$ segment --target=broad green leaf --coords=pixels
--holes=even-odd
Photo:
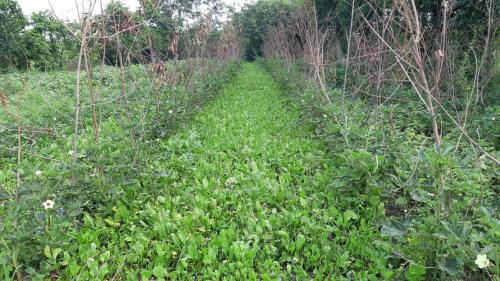
[[[415,189],[411,191],[410,194],[413,200],[418,202],[425,203],[429,201],[428,195],[426,191],[421,189]]]
[[[158,265],[153,268],[153,273],[157,278],[161,278],[165,277],[166,273],[166,270],[161,266]]]
[[[423,280],[426,271],[425,267],[413,264],[414,263],[411,263],[407,270],[406,275],[408,281],[419,281]]]
[[[355,220],[359,219],[358,218],[358,215],[352,210],[349,209],[344,212],[344,219],[346,222],[352,219]]]
[[[395,237],[400,237],[405,235],[406,233],[407,226],[405,224],[398,221],[394,219],[393,219],[388,222],[383,223],[383,225],[381,229],[381,233],[388,236]]]
[[[452,275],[454,275],[458,274],[461,270],[463,264],[462,260],[456,257],[447,257],[443,259],[439,265],[439,268],[448,273]]]

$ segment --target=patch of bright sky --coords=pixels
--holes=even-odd
[[[25,15],[31,15],[31,13],[39,11],[51,10],[51,4],[56,14],[61,20],[73,20],[78,19],[78,15],[77,11],[78,9],[82,12],[82,2],[84,8],[87,10],[90,5],[90,0],[21,0],[17,0],[21,7]],[[238,11],[248,0],[223,0],[224,4],[235,7]],[[119,0],[123,3],[132,11],[135,11],[139,5],[138,0]],[[102,1],[103,8],[104,7],[113,0],[98,0],[95,13],[100,11],[100,1]],[[77,10],[77,4],[78,2],[78,8]]]

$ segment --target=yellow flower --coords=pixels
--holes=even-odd
[[[54,205],[54,201],[52,200],[46,200],[46,201],[42,203],[44,208],[47,209],[53,209]]]
[[[480,268],[482,269],[488,267],[490,264],[490,262],[485,254],[478,254],[476,260],[475,259],[475,264]]]

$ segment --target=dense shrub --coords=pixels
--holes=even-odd
[[[366,101],[348,98],[341,104],[341,93],[333,89],[330,93],[334,103],[326,105],[315,98],[316,90],[302,80],[300,71],[287,72],[278,61],[261,60],[261,62],[282,85],[287,98],[302,110],[304,122],[315,127],[317,137],[327,143],[331,154],[336,160],[336,177],[332,180],[331,188],[343,190],[343,200],[363,207],[364,217],[368,219],[372,230],[379,230],[387,238],[383,241],[372,241],[373,245],[382,243],[390,256],[390,262],[394,268],[399,268],[399,279],[418,280],[454,280],[458,278],[469,280],[487,279],[492,275],[498,274],[498,267],[489,267],[485,270],[479,269],[475,261],[477,257],[483,254],[496,265],[499,260],[498,237],[495,233],[498,223],[498,173],[495,165],[480,155],[465,141],[459,142],[459,133],[449,133],[443,140],[441,147],[437,149],[419,119],[426,119],[406,113],[415,111],[411,104],[397,103],[373,107]],[[488,140],[483,143],[486,147],[499,139],[495,129],[490,126],[497,117],[491,109],[487,109],[474,121],[489,127],[487,131]],[[378,207],[382,207],[384,216],[379,216]]]
[[[188,123],[193,114],[216,96],[222,84],[231,79],[239,67],[239,62],[233,62],[224,69],[207,76],[188,91],[182,88],[174,89],[167,87],[160,93],[163,106],[157,111],[151,109],[156,107],[151,101],[156,94],[142,66],[131,66],[127,69],[128,81],[126,87],[131,90],[128,106],[130,115],[138,117],[127,119],[116,96],[120,92],[119,72],[115,69],[107,69],[105,78],[93,80],[100,95],[99,111],[101,134],[100,144],[96,144],[89,111],[88,89],[84,87],[85,98],[82,103],[84,115],[79,146],[77,166],[73,165],[71,160],[73,97],[75,90],[75,72],[46,72],[12,73],[0,76],[5,94],[11,102],[0,113],[0,132],[9,132],[0,134],[0,280],[11,280],[14,276],[18,278],[37,278],[41,275],[50,275],[51,271],[61,266],[65,267],[68,253],[61,250],[71,243],[81,243],[82,237],[69,236],[90,219],[89,214],[107,217],[115,213],[110,206],[120,200],[132,200],[147,193],[153,197],[156,193],[155,186],[147,183],[153,179],[145,176],[158,173],[151,170],[161,151],[160,140],[170,137],[175,129]],[[22,133],[23,151],[20,166],[17,165],[16,152],[17,148],[16,117],[10,113],[19,111],[23,128],[47,128],[46,132],[38,134]],[[16,172],[19,166],[22,180],[22,188],[16,188]],[[53,209],[43,209],[41,202],[51,202],[56,202]],[[95,235],[104,235],[96,231]]]

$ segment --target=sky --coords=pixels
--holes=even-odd
[[[81,11],[82,0],[22,0],[17,0],[21,7],[25,15],[30,15],[32,12],[48,10],[52,10],[49,4],[49,1],[52,5],[56,14],[60,19],[64,20],[68,19],[70,20],[74,20],[78,18],[78,16],[75,2],[78,2]],[[127,6],[130,10],[135,11],[139,5],[138,0],[119,0]],[[236,5],[237,8],[241,7],[247,0],[223,0],[224,3],[231,6]],[[113,0],[101,0],[104,7]],[[89,5],[89,0],[83,0],[86,8],[87,9]],[[100,10],[100,6],[98,1],[96,9]]]

